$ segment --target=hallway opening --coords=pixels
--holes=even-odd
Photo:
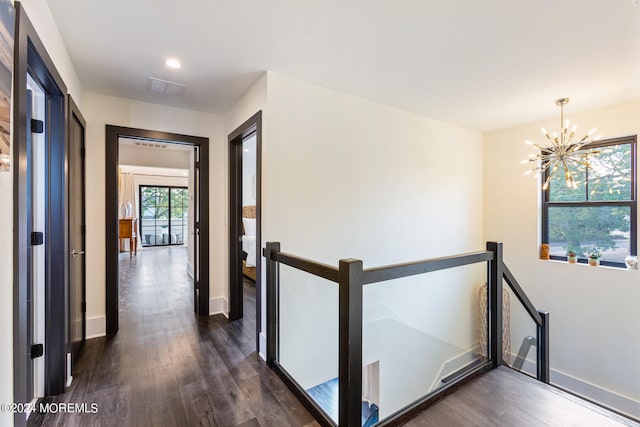
[[[106,138],[105,180],[106,188],[106,331],[109,336],[119,331],[119,260],[122,252],[127,250],[122,244],[128,243],[129,258],[133,259],[145,242],[148,246],[177,244],[179,240],[188,247],[184,268],[191,276],[192,307],[195,313],[202,316],[208,316],[210,312],[209,289],[209,163],[208,138],[106,125]],[[168,189],[154,193],[146,193],[140,189],[145,186]],[[184,201],[185,191],[177,192],[172,196],[170,187],[187,188],[188,200]],[[159,148],[165,154],[151,156],[150,148]],[[182,165],[166,164],[172,160],[181,159]],[[130,168],[123,179],[122,169]]]

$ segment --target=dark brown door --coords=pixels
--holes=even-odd
[[[193,241],[189,242],[193,251],[194,303],[194,312],[202,315],[206,315],[209,313],[199,313],[200,289],[199,267],[200,263],[199,257],[200,239],[200,224],[199,207],[198,203],[200,196],[200,187],[199,189],[200,175],[199,150],[197,146],[194,146],[193,157],[194,155],[193,164],[194,164],[192,176],[190,178],[193,184],[193,197],[192,202],[193,206],[192,210],[194,218],[189,218],[193,225],[192,224]]]
[[[69,294],[69,340],[74,363],[80,352],[86,336],[85,261],[85,167],[84,156],[85,134],[85,122],[69,96],[69,222],[70,273]]]

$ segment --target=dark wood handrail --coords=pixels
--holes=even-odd
[[[490,251],[480,251],[476,252],[463,254],[404,263],[372,268],[364,270],[364,285],[406,277],[460,266],[493,260],[495,255]]]
[[[503,260],[503,245],[499,242],[487,242],[487,250],[457,255],[372,268],[364,270],[360,259],[342,259],[337,267],[281,252],[279,242],[268,242],[263,254],[267,260],[267,364],[275,370],[295,392],[322,425],[333,425],[333,420],[328,419],[311,399],[286,373],[279,365],[279,263],[298,269],[338,284],[338,330],[339,358],[338,425],[348,427],[361,426],[362,404],[362,371],[363,293],[364,285],[482,262],[487,262],[488,304],[488,359],[462,376],[457,376],[444,387],[404,408],[382,422],[381,426],[392,424],[422,410],[473,377],[489,369],[503,365],[503,281],[506,281],[537,326],[537,379],[549,384],[549,312],[537,311]]]
[[[506,265],[503,262],[503,277],[525,309],[534,321],[537,326],[542,326],[542,318],[539,312],[535,308],[533,304],[528,297]]]
[[[337,283],[339,282],[339,272],[338,268],[329,265],[282,252],[272,252],[272,259],[278,262],[289,266],[323,278],[330,281]]]

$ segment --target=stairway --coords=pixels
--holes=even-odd
[[[338,415],[338,377],[330,380],[306,390],[316,403],[337,423]],[[362,401],[362,427],[370,427],[377,423],[379,419],[378,407],[374,404]]]

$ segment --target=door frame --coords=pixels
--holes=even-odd
[[[209,138],[136,128],[118,126],[106,124],[105,162],[105,256],[106,278],[105,294],[106,298],[106,335],[112,335],[118,332],[119,326],[119,251],[118,226],[119,222],[118,181],[119,147],[119,138],[127,138],[189,145],[199,148],[199,171],[196,184],[199,190],[200,199],[197,204],[198,216],[200,221],[199,232],[199,239],[193,239],[200,243],[197,252],[201,261],[197,263],[197,271],[199,295],[196,305],[196,313],[201,316],[209,316],[209,172]]]
[[[32,343],[28,343],[27,319],[28,255],[30,244],[27,234],[27,207],[29,197],[26,193],[27,187],[27,137],[31,127],[27,122],[27,72],[47,91],[47,117],[46,178],[48,182],[45,200],[47,208],[45,234],[46,249],[45,264],[46,283],[45,298],[45,396],[64,393],[66,380],[67,319],[66,314],[66,300],[68,291],[67,188],[68,183],[66,129],[66,98],[67,88],[19,1],[15,3],[16,17],[13,83],[14,87],[13,128],[14,150],[13,154],[14,200],[13,218],[14,226],[13,251],[13,293],[14,401],[18,403],[28,403],[32,396],[27,396],[29,363],[27,359],[28,349]],[[22,426],[26,424],[25,414],[17,413],[13,416],[15,425]]]
[[[242,260],[240,255],[241,245],[238,238],[241,234],[242,226],[242,141],[255,132],[256,136],[256,280],[256,346],[258,353],[260,349],[260,338],[262,323],[261,319],[262,307],[262,271],[261,242],[262,232],[261,221],[262,193],[261,189],[262,175],[262,111],[259,111],[228,135],[229,149],[229,320],[236,320],[243,317],[243,297]]]
[[[70,94],[67,94],[67,132],[68,142],[72,138],[72,125],[74,121],[78,122],[82,129],[82,140],[81,144],[82,162],[82,192],[83,196],[82,207],[82,248],[86,252],[86,163],[85,159],[86,147],[86,121]],[[86,254],[81,257],[82,263],[82,309],[83,313],[82,318],[82,343],[76,355],[72,350],[72,341],[70,337],[68,343],[68,352],[72,354],[72,370],[78,356],[81,352],[86,340]],[[71,291],[69,288],[68,305],[69,308],[68,313],[69,335],[71,337],[72,312],[71,311]],[[69,286],[71,286],[71,266],[72,258],[68,257],[69,267]],[[71,209],[71,201],[69,198],[69,212]],[[69,193],[70,194],[71,183],[69,182]],[[67,375],[72,375],[71,371]],[[71,162],[68,163],[70,168]],[[71,238],[69,234],[69,242]]]

